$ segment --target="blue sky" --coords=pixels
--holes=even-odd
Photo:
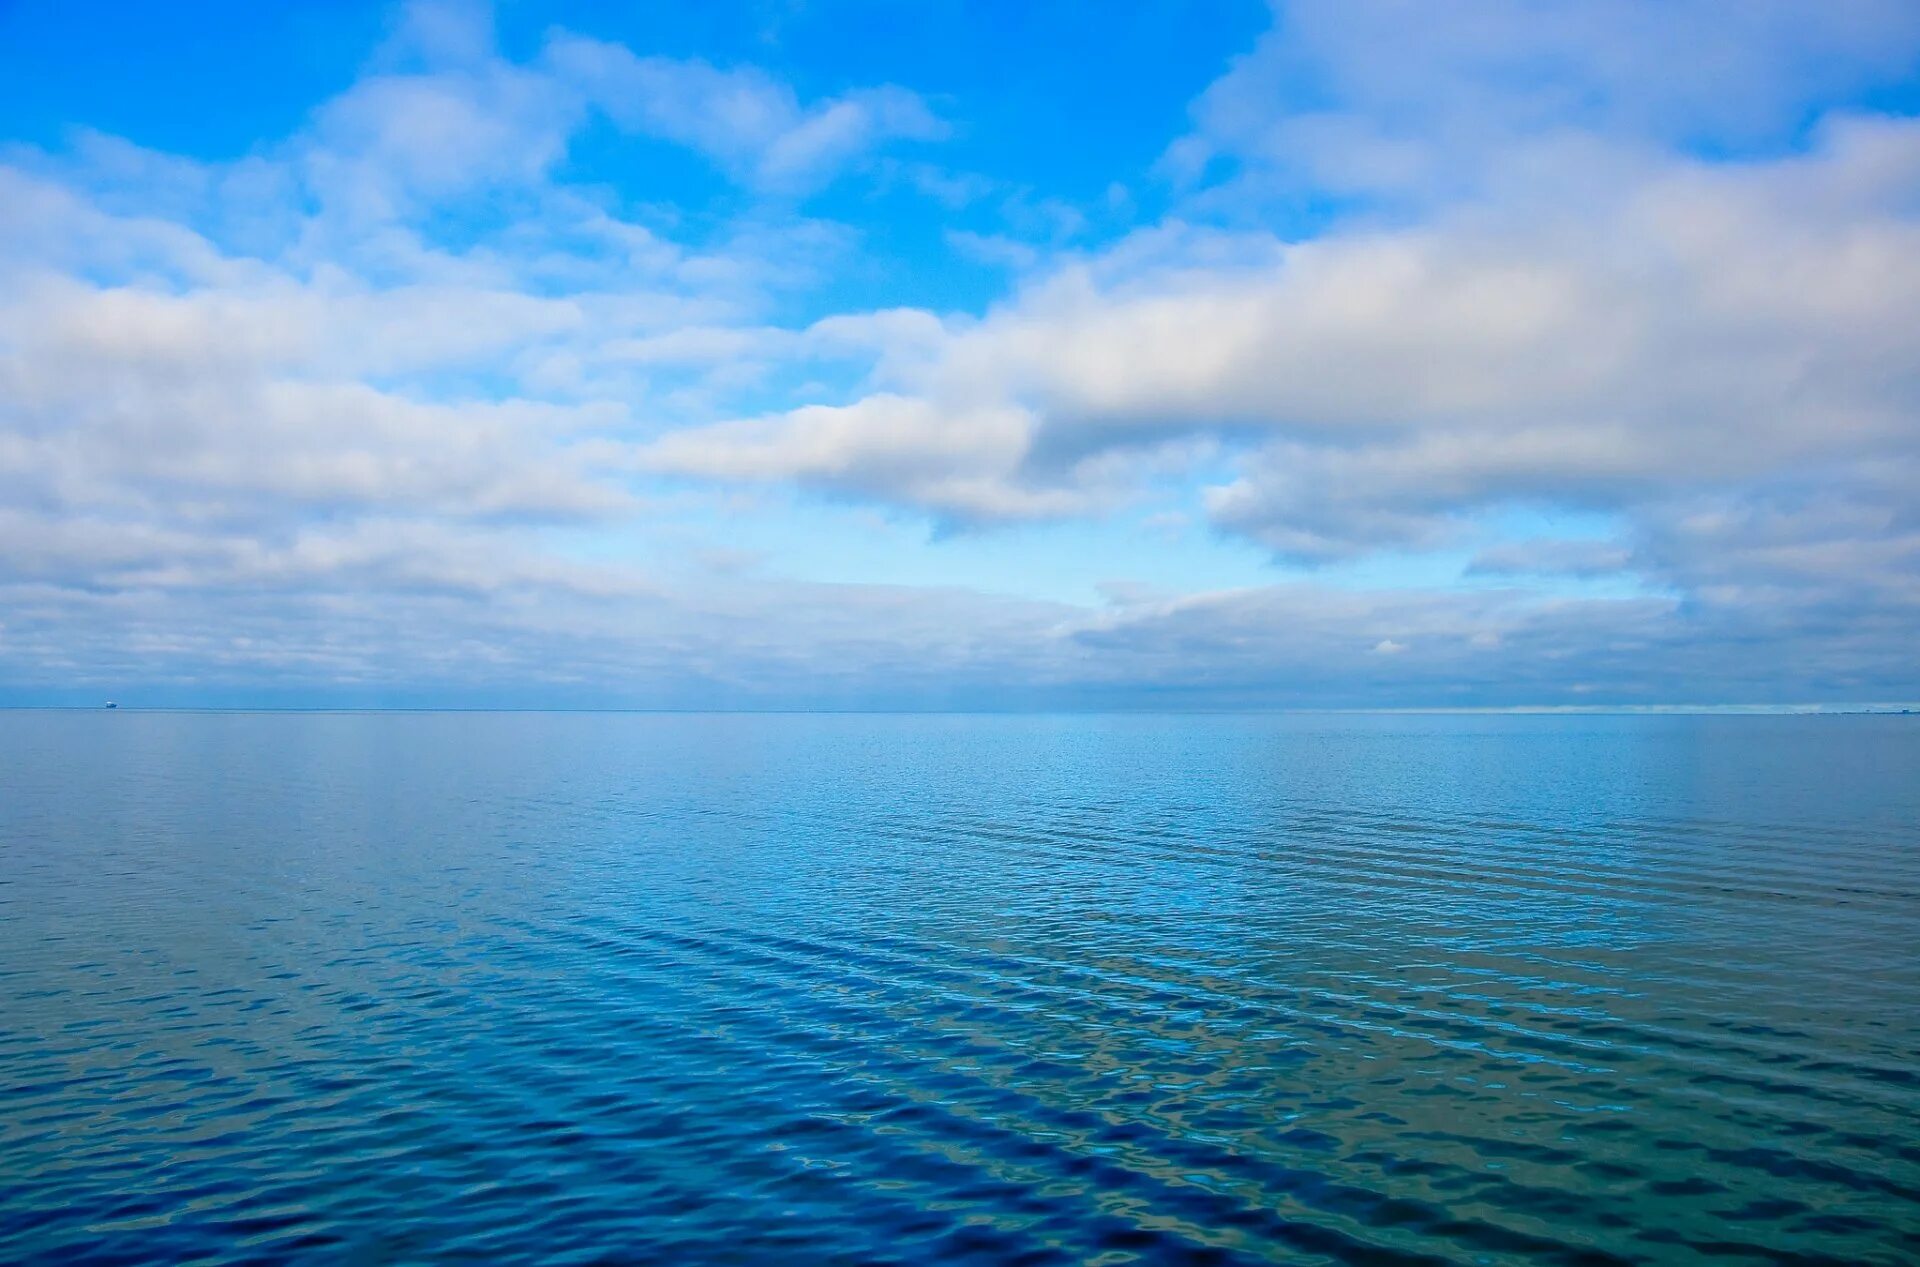
[[[1920,11],[1905,3],[1154,3],[330,4],[165,6],[14,1],[0,13],[0,703],[729,707],[1468,707],[1889,702],[1920,697]]]

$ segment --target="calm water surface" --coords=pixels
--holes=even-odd
[[[1329,1263],[1896,1263],[1920,1261],[1920,718],[1075,717],[140,714],[0,713],[0,1260],[18,1262]]]

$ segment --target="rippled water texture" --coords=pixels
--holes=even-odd
[[[1684,718],[179,715],[0,713],[0,1260],[32,1262],[477,1260],[846,1263],[1544,1263],[1915,1262],[1920,1209],[1920,717]]]

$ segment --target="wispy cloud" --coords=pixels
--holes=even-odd
[[[712,159],[731,175],[765,191],[805,193],[833,179],[849,165],[892,141],[935,141],[947,135],[947,127],[917,93],[892,85],[865,88],[803,105],[791,87],[754,67],[723,69],[702,62],[638,56],[623,46],[574,37],[555,40],[544,58],[557,80],[578,92],[620,126],[687,145]]]

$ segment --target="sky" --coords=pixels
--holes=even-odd
[[[1002,0],[776,0],[667,4],[0,0],[0,705],[917,709],[1450,707],[1870,704],[1920,700],[1920,7],[1909,0],[1457,0]]]

